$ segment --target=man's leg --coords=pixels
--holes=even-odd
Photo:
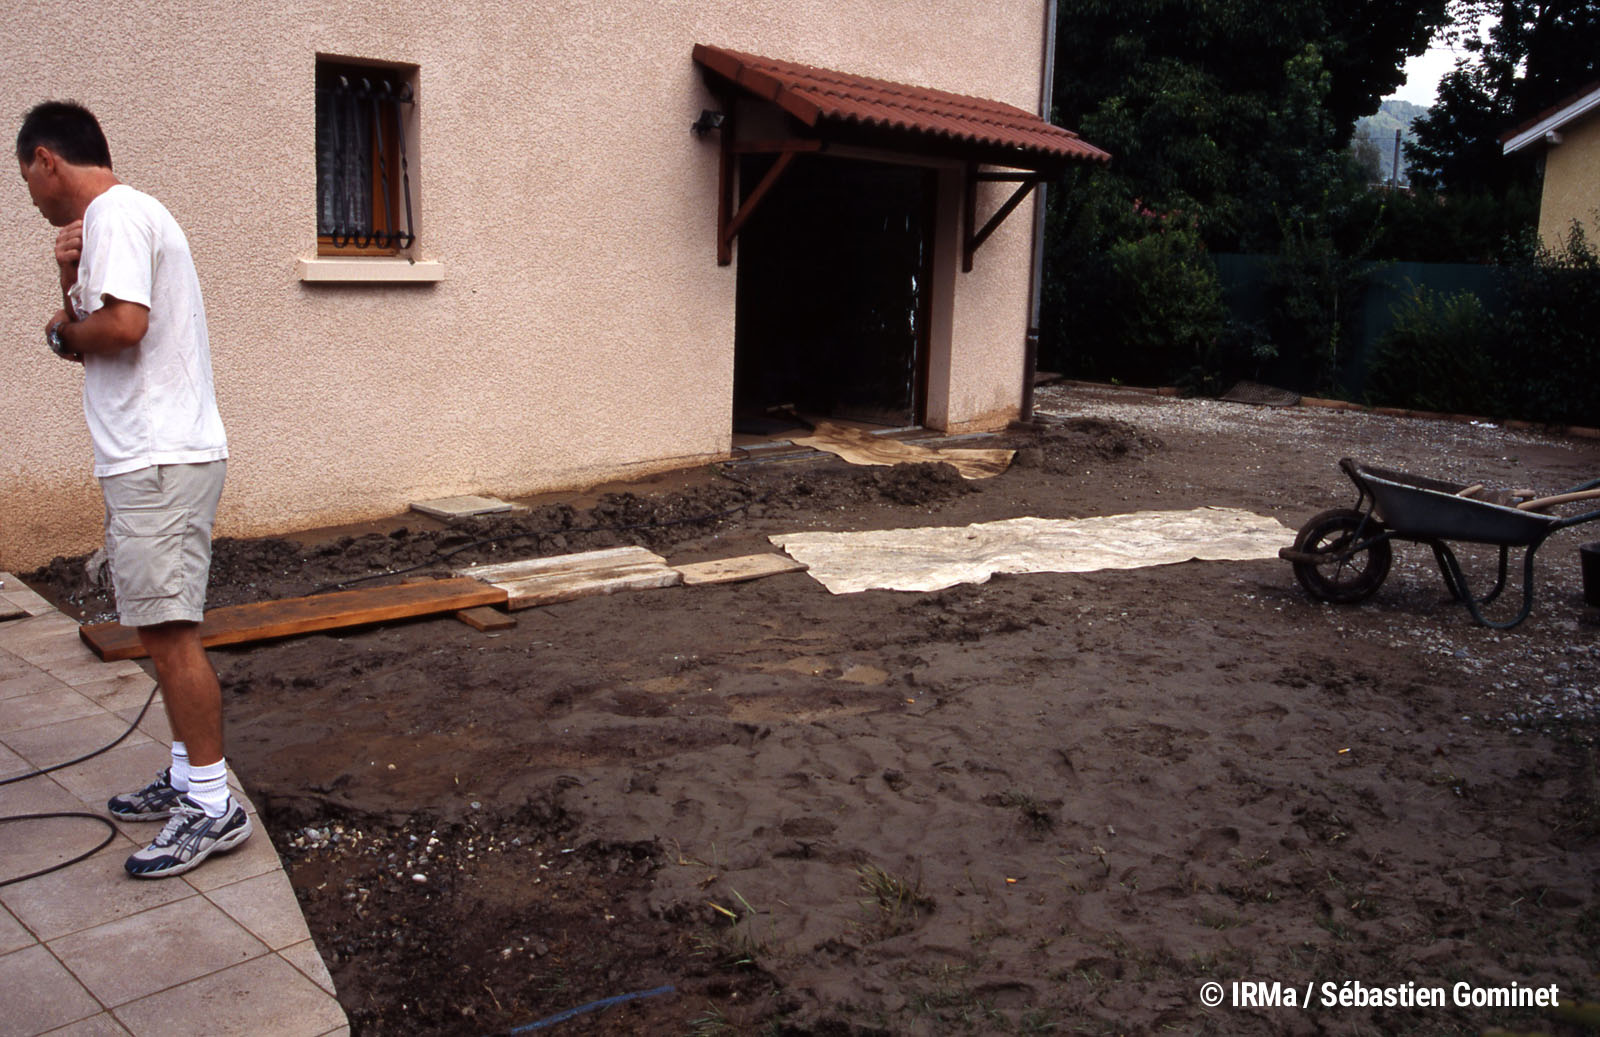
[[[218,679],[202,645],[198,624],[189,622],[173,622],[138,628],[138,634],[153,663],[174,739],[185,744],[191,769],[205,767],[223,760],[223,728],[221,694]]]
[[[210,532],[226,466],[221,461],[198,465],[160,466],[102,479],[108,510],[108,540],[119,613],[124,624],[135,628],[153,663],[175,742],[184,745],[188,788],[180,790],[180,754],[174,748],[172,768],[139,794],[115,798],[107,804],[118,817],[156,818],[164,808],[168,821],[153,843],[129,857],[124,868],[136,878],[161,878],[181,874],[203,862],[211,853],[229,851],[250,837],[252,825],[243,807],[229,795],[223,749],[222,703],[218,678],[205,653],[199,632],[210,560]]]
[[[180,874],[194,867],[212,853],[229,851],[250,837],[252,826],[243,808],[232,799],[226,784],[221,696],[218,678],[204,651],[197,622],[170,622],[138,628],[139,636],[154,665],[174,739],[186,745],[190,761],[189,791],[178,797],[171,818],[161,835],[148,847],[131,855],[124,868],[137,878],[160,878]]]

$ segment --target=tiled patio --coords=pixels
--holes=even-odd
[[[348,1033],[348,1024],[269,837],[257,820],[257,831],[244,846],[177,878],[143,882],[126,877],[121,862],[160,829],[156,824],[120,825],[112,843],[88,859],[61,870],[0,889],[0,1037],[187,1033],[305,1035]],[[135,662],[102,663],[79,641],[76,624],[8,574],[0,572],[0,617],[21,610],[24,617],[0,620],[0,780],[81,756],[114,740],[136,716],[152,690],[153,680]],[[114,749],[83,763],[0,788],[0,816],[71,811],[100,813],[109,795],[143,785],[166,764],[170,736],[160,702],[155,702],[132,734]],[[0,882],[75,857],[105,838],[105,828],[86,818],[0,824]]]

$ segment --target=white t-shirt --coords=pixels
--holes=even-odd
[[[78,278],[69,295],[80,320],[104,306],[108,297],[149,308],[149,328],[138,345],[113,354],[85,354],[84,408],[94,447],[96,478],[117,475],[155,465],[199,463],[227,458],[227,441],[215,398],[203,301],[187,238],[167,209],[154,198],[120,183],[96,197],[86,209]]]

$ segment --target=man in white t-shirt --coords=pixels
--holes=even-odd
[[[129,857],[125,870],[139,878],[181,875],[215,853],[233,849],[251,835],[251,820],[226,785],[220,687],[199,635],[211,557],[211,532],[226,468],[227,442],[215,400],[203,302],[187,239],[169,212],[155,199],[121,183],[114,174],[105,137],[91,112],[72,102],[46,102],[27,113],[17,139],[17,156],[31,199],[58,232],[55,249],[64,305],[46,325],[46,342],[60,357],[84,366],[83,403],[106,507],[106,542],[121,623],[135,628],[152,661],[174,737],[171,765],[144,789],[112,798],[107,807],[118,819],[166,821],[153,843]]]

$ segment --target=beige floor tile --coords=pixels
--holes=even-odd
[[[35,769],[32,764],[0,743],[0,780],[15,777]]]
[[[0,901],[44,942],[138,914],[197,894],[188,884],[174,881],[147,881],[130,878],[123,869],[124,860],[141,845],[120,836],[110,845],[89,859],[48,875],[0,889]],[[151,825],[152,836],[158,827]]]
[[[35,667],[7,651],[0,649],[0,683],[18,676],[36,671]]]
[[[93,809],[102,810],[110,796],[144,787],[171,762],[169,747],[143,738],[136,740],[131,736],[129,741],[79,764],[52,772],[52,777]]]
[[[173,739],[167,715],[158,695],[156,699],[138,722],[138,730],[144,736],[169,747]],[[116,710],[115,715],[125,724],[133,723],[139,716],[139,706]]]
[[[0,702],[0,737],[12,732],[50,725],[97,714],[104,711],[98,705],[69,687],[58,683],[55,687],[42,690],[33,694],[10,698]]]
[[[0,1037],[30,1037],[99,1014],[103,1008],[43,945],[36,945],[0,957],[0,1004],[5,1006],[0,1015]]]
[[[98,1015],[60,1029],[51,1031],[41,1037],[129,1037],[127,1030],[119,1024],[111,1013],[105,1012]]]
[[[18,660],[19,667],[8,677],[0,678],[0,701],[9,700],[24,696],[29,696],[61,687],[61,682],[46,672],[30,664]]]
[[[101,713],[56,724],[0,734],[0,742],[38,767],[50,766],[80,757],[112,743],[128,729],[128,722],[114,714]],[[136,744],[150,739],[150,735],[141,730],[133,733],[121,745]]]
[[[88,651],[78,636],[78,623],[57,612],[0,623],[0,647],[26,661],[38,665],[38,660],[56,661],[78,651]]]
[[[95,850],[108,834],[106,827],[89,818],[48,818],[7,824],[6,840],[0,847],[0,878],[12,879],[67,862],[81,854]],[[38,879],[0,887],[0,902],[31,926],[32,920],[27,907],[40,895],[34,888],[35,884],[51,876],[42,876]],[[96,858],[112,851],[121,839],[117,837]],[[54,874],[65,874],[92,861],[85,861]]]
[[[117,1008],[115,1014],[134,1036],[182,1033],[204,1033],[217,1036],[270,1034],[279,1037],[316,1037],[347,1023],[338,1003],[276,955],[269,955]]]
[[[39,638],[37,643],[25,648],[12,648],[16,653],[30,663],[55,675],[68,674],[80,675],[80,679],[92,679],[90,673],[104,665],[79,638],[74,624],[73,631]]]
[[[78,624],[69,617],[56,610],[24,619],[10,621],[0,628],[0,647],[19,655],[26,656],[17,646],[26,646],[43,639],[59,639],[64,636],[77,637]]]
[[[307,940],[310,934],[294,891],[285,873],[279,869],[240,882],[210,890],[205,895],[237,922],[274,950],[279,950]]]
[[[51,949],[91,993],[112,1008],[266,954],[268,948],[203,897],[188,897],[141,913],[60,938],[49,944]],[[139,968],[129,969],[128,961],[139,961]],[[118,1012],[118,1019],[128,1026],[128,1020]]]
[[[0,816],[13,816],[19,814],[72,811],[83,811],[83,803],[47,775],[0,787]],[[0,842],[0,859],[17,836],[14,825],[8,825],[5,840]]]
[[[34,935],[7,909],[0,907],[0,956],[38,942]]]
[[[74,685],[77,691],[107,710],[116,711],[127,709],[137,710],[150,700],[152,709],[161,709],[159,694],[152,698],[152,691],[155,687],[155,680],[141,669],[135,667],[136,672],[104,677],[90,682]]]
[[[108,662],[102,661],[90,651],[86,650],[60,661],[51,663],[43,668],[65,683],[74,686],[127,676],[146,676],[137,663],[127,660]]]
[[[283,949],[279,954],[329,994],[335,995],[335,985],[327,967],[313,940],[308,939]]]
[[[350,1026],[347,1024],[340,1027],[330,1030],[320,1037],[349,1037],[351,1030]]]
[[[39,595],[21,580],[11,573],[0,571],[0,594],[32,614],[38,614],[55,611],[48,601]]]

